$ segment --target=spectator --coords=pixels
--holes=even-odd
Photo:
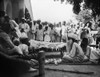
[[[29,26],[30,24],[30,32],[29,30],[28,35],[29,41],[31,39],[35,39],[35,30],[36,32],[34,24],[33,24],[31,20]]]
[[[19,23],[19,28],[21,32],[21,29],[25,29],[24,30],[27,34],[30,30],[30,26],[25,22],[25,18],[22,18],[21,21],[21,23]]]
[[[51,42],[55,42],[56,39],[55,38],[56,33],[53,26],[51,28],[50,34]]]
[[[41,24],[39,24],[39,27],[36,31],[36,40],[39,41],[43,41],[43,28]]]
[[[23,39],[24,38],[28,38],[27,33],[23,30],[25,29],[21,29],[20,33],[21,31],[21,37],[19,37]]]
[[[50,31],[48,30],[48,26],[46,26],[44,32],[44,41],[49,42],[50,42]]]

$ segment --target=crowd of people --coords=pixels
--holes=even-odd
[[[35,21],[34,24],[34,40],[48,42],[62,42],[66,43],[66,52],[63,53],[63,57],[65,61],[77,62],[88,61],[92,62],[93,63],[99,63],[100,55],[100,39],[99,41],[100,37],[99,35],[100,33],[100,21],[99,19],[96,23],[92,18],[91,20],[85,23],[80,22],[76,24],[72,23],[68,24],[66,24],[66,22],[61,23],[57,24],[47,23],[44,24],[44,23],[40,21],[41,22]]]
[[[100,20],[98,20],[98,22],[94,24],[92,21],[87,21],[89,22],[85,23],[80,22],[76,24],[70,23],[71,24],[66,24],[66,22],[61,23],[57,24],[48,23],[44,23],[40,21],[33,21],[27,22],[27,21],[24,17],[22,18],[20,23],[15,23],[17,22],[9,17],[10,16],[5,15],[5,13],[4,11],[0,11],[0,55],[2,55],[1,58],[4,58],[3,60],[7,59],[11,60],[12,63],[14,63],[13,61],[23,62],[24,63],[31,66],[32,62],[29,61],[32,59],[38,59],[38,57],[36,53],[33,53],[33,51],[30,45],[29,41],[32,40],[47,42],[49,43],[50,42],[54,43],[55,42],[62,42],[66,43],[66,52],[63,53],[63,59],[64,61],[73,62],[80,62],[86,60],[88,60],[94,63],[98,63],[100,58],[100,24]],[[16,60],[15,55],[17,55],[17,59]],[[11,58],[14,57],[14,60]],[[5,58],[6,57],[4,56],[8,57],[9,58]]]
[[[67,43],[66,50],[67,53],[65,54],[64,52],[63,56],[64,54],[64,59],[66,54],[67,54],[67,57],[65,58],[69,59],[69,56],[71,60],[75,59],[77,62],[76,58],[77,56],[78,62],[80,58],[81,59],[82,59],[84,60],[80,60],[81,61],[86,60],[90,61],[94,63],[98,63],[99,62],[100,54],[99,46],[100,44],[99,45],[100,39],[99,41],[100,37],[99,35],[100,31],[99,27],[100,25],[100,20],[96,21],[98,22],[93,22],[95,21],[91,19],[91,20],[85,23],[80,22],[76,24],[70,23],[71,24],[66,24],[66,22],[64,22],[61,24],[62,23],[56,24],[47,23],[45,24],[40,21],[41,22],[36,21],[38,22],[34,22],[34,39],[38,41],[53,42],[62,42]],[[70,44],[70,38],[71,40],[72,38],[71,42],[72,41]],[[79,56],[80,54],[81,56],[81,57]],[[70,55],[69,53],[70,51]]]

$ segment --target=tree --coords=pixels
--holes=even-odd
[[[66,1],[70,3],[71,4],[73,4],[73,10],[75,14],[77,14],[81,11],[80,8],[80,3],[84,1],[87,9],[91,9],[93,12],[92,16],[93,14],[94,18],[96,15],[100,15],[100,0],[60,0],[62,2]],[[54,1],[58,1],[59,0],[54,0]]]
[[[100,15],[100,0],[85,0],[86,6],[91,9],[92,9],[93,13],[93,16]]]
[[[73,5],[73,10],[75,14],[78,14],[80,11],[80,3],[83,1],[81,0],[60,0],[61,2],[62,3],[66,1],[67,2]],[[58,0],[53,0],[56,1],[60,1]]]
[[[83,9],[85,10],[80,11],[78,15],[77,14],[76,19],[80,21],[85,23],[86,22],[90,21],[92,18],[92,14],[91,10],[87,9]]]

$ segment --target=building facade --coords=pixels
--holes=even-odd
[[[9,17],[10,15],[10,18],[14,19],[18,19],[20,21],[21,18],[24,17],[25,17],[26,8],[28,12],[29,13],[32,20],[33,20],[33,16],[32,12],[31,1],[29,0],[0,0],[0,10],[4,10]]]

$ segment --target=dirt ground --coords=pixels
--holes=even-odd
[[[50,70],[46,71],[46,73],[45,77],[100,77],[100,66],[99,65],[95,66],[97,65],[57,65],[59,66],[53,65],[46,65],[46,68],[52,69],[53,70]],[[57,71],[60,69],[62,70],[62,69],[67,71]],[[56,71],[54,70],[53,69],[58,69]],[[77,72],[81,72],[82,73],[77,73]],[[91,74],[90,75],[90,73],[91,73]]]
[[[46,68],[50,69],[48,70],[45,70],[45,77],[100,77],[100,65],[60,65],[48,64],[50,65],[45,65],[45,68],[48,69]],[[33,72],[29,73],[27,73],[20,77],[36,77],[34,76],[38,74],[37,72],[37,74]],[[79,72],[81,73],[76,73]],[[66,71],[63,71],[64,70]]]
[[[76,65],[72,64],[61,64],[57,65],[53,64],[46,64],[45,67],[45,77],[100,77],[100,65],[96,65],[86,64],[88,65],[84,64],[80,64]],[[35,77],[35,75],[38,75],[38,71],[37,73],[31,72],[32,73],[27,73],[20,77]],[[51,55],[55,54],[54,55],[56,54],[58,55],[61,53],[46,53],[46,55],[50,55],[51,58]]]

